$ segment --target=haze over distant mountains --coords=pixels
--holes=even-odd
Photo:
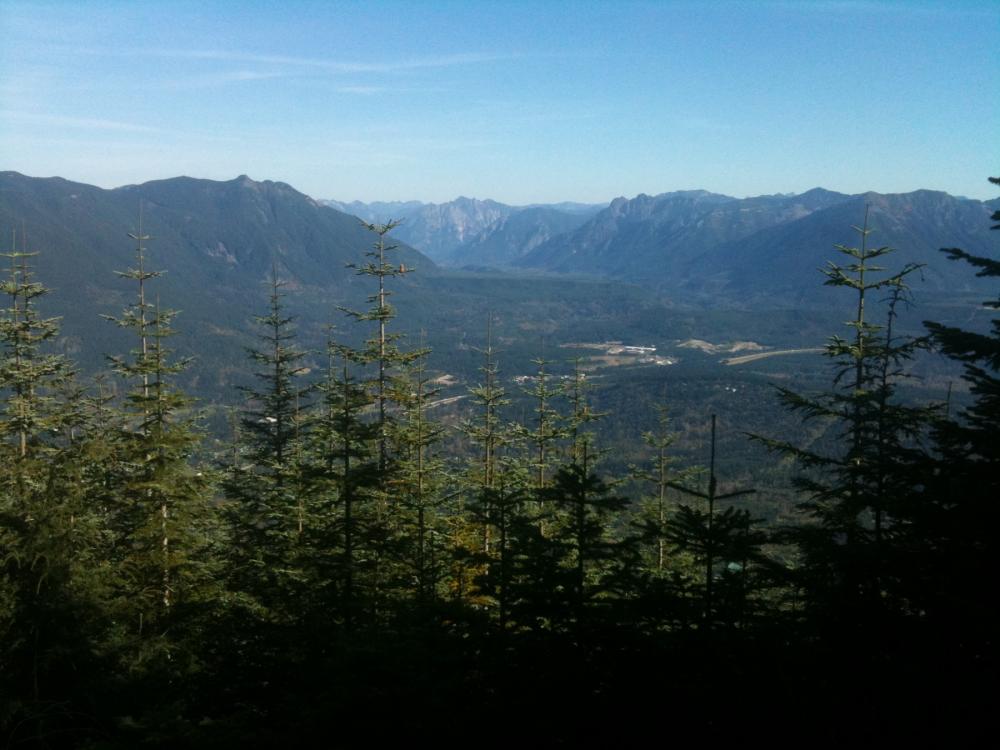
[[[698,298],[721,295],[721,300],[784,296],[789,304],[816,298],[817,270],[836,255],[835,244],[856,245],[861,235],[850,227],[862,225],[868,209],[869,243],[896,248],[893,264],[926,264],[922,288],[935,292],[978,289],[975,279],[957,276],[937,252],[941,246],[960,246],[974,253],[988,253],[995,240],[988,231],[988,216],[999,201],[977,201],[928,190],[886,195],[875,193],[848,195],[817,188],[798,195],[774,195],[739,198],[695,190],[614,199],[607,207],[576,204],[518,207],[463,197],[446,204],[398,203],[325,203],[369,220],[403,219],[395,234],[444,266],[472,268],[504,268],[619,279],[649,285],[672,294]]]
[[[602,205],[563,203],[554,205],[510,206],[491,200],[480,200],[463,196],[444,204],[422,203],[418,201],[364,203],[357,201],[346,203],[330,200],[320,200],[322,204],[371,222],[385,222],[391,219],[402,222],[393,234],[400,240],[419,249],[436,262],[457,266],[465,265],[506,266],[543,241],[578,226],[602,209]]]

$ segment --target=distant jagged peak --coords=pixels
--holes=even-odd
[[[703,190],[684,190],[664,193],[653,196],[645,193],[641,193],[630,199],[620,196],[614,199],[605,210],[597,215],[606,217],[619,218],[626,220],[643,220],[660,215],[671,214],[678,210],[688,210],[692,207],[696,210],[710,210],[714,207],[736,201],[739,199]]]
[[[444,208],[452,208],[456,207],[466,209],[478,209],[482,208],[506,210],[512,207],[491,199],[482,199],[460,195],[452,201],[439,204],[430,204],[428,205]]]
[[[699,203],[716,204],[739,200],[730,196],[711,192],[706,190],[698,189],[696,190],[683,190],[671,191],[652,195],[645,193],[640,193],[630,199],[623,196],[619,196],[612,200],[608,207],[614,211],[620,211],[626,207],[631,208],[649,206],[668,203]]]
[[[702,189],[691,189],[689,190],[679,190],[662,193],[655,196],[655,200],[673,199],[700,200],[709,200],[714,202],[738,200],[728,195],[716,193]]]

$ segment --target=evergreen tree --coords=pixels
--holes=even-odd
[[[668,545],[667,536],[669,508],[668,499],[668,482],[674,480],[672,466],[675,461],[669,452],[677,437],[669,428],[669,421],[666,408],[659,407],[658,430],[643,433],[643,442],[653,453],[649,468],[632,467],[633,478],[649,485],[651,490],[640,502],[639,512],[636,519],[644,545],[649,551],[644,555],[645,561],[644,567],[656,577],[662,577],[668,569]]]
[[[389,233],[399,225],[400,221],[390,221],[383,224],[363,224],[376,238],[371,249],[365,253],[368,262],[358,265],[350,265],[361,275],[374,277],[377,281],[377,291],[368,297],[368,301],[372,306],[366,311],[343,310],[357,321],[373,321],[377,324],[374,334],[367,340],[364,351],[364,360],[375,365],[376,373],[372,381],[372,389],[377,413],[378,435],[378,467],[381,474],[388,471],[390,460],[390,409],[394,375],[397,368],[419,356],[419,352],[403,353],[397,344],[401,335],[388,332],[388,325],[396,317],[395,308],[388,302],[392,292],[386,287],[386,281],[413,272],[401,262],[398,267],[389,262],[390,254],[400,247],[387,240]]]
[[[565,435],[569,439],[570,463],[581,467],[586,472],[597,457],[594,453],[595,434],[587,427],[592,423],[602,418],[604,414],[594,412],[589,399],[590,383],[582,367],[580,359],[575,359],[573,372],[566,391],[570,406],[570,411],[565,429]]]
[[[477,407],[478,415],[464,423],[462,428],[472,444],[473,449],[465,479],[471,498],[469,509],[472,520],[481,528],[476,542],[469,540],[462,549],[464,559],[473,560],[478,590],[496,609],[498,625],[503,633],[510,625],[512,591],[519,529],[524,529],[529,469],[508,453],[516,441],[511,429],[503,423],[502,408],[510,403],[499,376],[499,367],[493,342],[492,314],[488,322],[486,347],[482,351],[481,382],[469,389]]]
[[[191,400],[174,385],[171,379],[186,367],[187,361],[172,361],[165,341],[175,333],[169,326],[176,313],[149,302],[145,283],[161,274],[147,269],[144,242],[151,238],[142,233],[141,218],[138,232],[129,236],[136,240],[136,267],[118,275],[137,282],[137,299],[113,322],[133,332],[138,342],[128,357],[111,356],[112,367],[127,383],[118,460],[114,465],[112,523],[119,540],[120,555],[116,560],[116,591],[111,605],[120,624],[126,657],[140,661],[159,655],[181,668],[174,639],[167,637],[168,629],[184,621],[174,611],[190,614],[204,608],[214,594],[215,567],[210,553],[216,533],[214,513],[206,473],[190,463],[200,438],[188,413]]]
[[[577,629],[617,599],[625,596],[635,564],[634,539],[621,537],[615,527],[628,503],[627,499],[614,493],[613,489],[595,470],[597,456],[593,436],[585,427],[598,418],[590,406],[584,374],[577,365],[568,391],[572,409],[565,428],[557,428],[547,405],[550,394],[542,368],[535,390],[538,400],[538,429],[533,435],[538,449],[536,467],[543,467],[535,482],[545,482],[545,451],[552,440],[564,435],[570,438],[568,460],[556,470],[550,482],[535,490],[541,506],[537,536],[522,527],[519,541],[526,554],[520,582],[523,606],[533,598],[545,607],[544,616],[557,628],[571,623]],[[538,598],[532,587],[546,588],[557,595]]]
[[[240,423],[242,444],[238,455],[247,462],[236,465],[224,485],[229,501],[228,512],[234,535],[234,558],[231,562],[236,590],[252,593],[272,615],[280,620],[292,615],[283,608],[293,591],[305,581],[301,569],[304,530],[311,522],[307,499],[302,487],[302,448],[305,401],[310,389],[297,383],[297,378],[306,372],[302,363],[306,353],[295,346],[294,319],[286,314],[282,303],[284,283],[278,279],[276,268],[271,272],[268,315],[256,317],[262,347],[248,349],[249,356],[260,368],[254,375],[261,385],[242,388],[247,400]]]
[[[1000,519],[996,497],[1000,497],[1000,317],[994,315],[988,331],[973,331],[929,321],[925,323],[936,348],[946,356],[962,363],[972,402],[955,416],[944,415],[933,424],[931,454],[911,463],[909,470],[924,483],[906,518],[906,540],[912,553],[905,571],[906,596],[938,631],[938,639],[972,662],[995,664],[994,603],[983,574],[994,562],[996,544],[993,537]],[[1000,259],[971,255],[958,247],[941,249],[952,260],[965,262],[977,269],[977,277],[1000,278]],[[991,310],[1000,310],[1000,296],[982,304]],[[993,230],[1000,229],[1000,209],[992,214]],[[990,182],[1000,186],[1000,178],[990,178]]]
[[[71,430],[79,427],[76,408],[63,397],[77,390],[69,361],[45,350],[58,333],[58,320],[41,317],[35,303],[49,291],[34,279],[29,262],[36,254],[16,247],[16,237],[8,254],[10,273],[0,286],[10,301],[0,311],[0,554],[0,696],[0,734],[12,743],[23,741],[25,733],[40,739],[62,730],[71,713],[63,708],[89,676],[99,618],[93,588],[99,584],[94,556],[102,541],[100,520],[80,479],[82,452],[72,445]]]
[[[885,275],[875,261],[893,251],[888,247],[869,248],[867,210],[863,227],[854,227],[861,237],[860,247],[835,246],[849,259],[847,265],[828,264],[826,284],[854,291],[856,303],[855,317],[846,324],[851,331],[850,337],[832,336],[824,353],[834,363],[834,391],[814,397],[779,388],[782,400],[792,410],[802,413],[805,419],[823,419],[830,425],[842,448],[830,456],[779,441],[763,440],[769,447],[796,458],[807,471],[796,482],[810,497],[802,506],[811,519],[792,533],[804,555],[802,584],[819,622],[831,626],[837,618],[855,628],[886,612],[886,579],[887,528],[895,523],[894,506],[904,491],[900,485],[910,480],[900,471],[916,446],[928,416],[928,410],[900,405],[894,394],[905,365],[922,342],[896,335],[893,329],[897,306],[904,300],[906,277],[920,268],[914,264],[905,265],[900,272]],[[887,325],[872,323],[867,308],[874,293],[888,293]]]
[[[462,429],[472,443],[477,454],[469,474],[468,481],[477,495],[483,519],[482,550],[487,557],[492,553],[493,527],[489,520],[491,513],[488,504],[488,496],[496,487],[499,461],[502,448],[510,440],[503,434],[501,409],[510,402],[499,378],[499,367],[495,357],[492,335],[492,313],[487,324],[487,345],[482,351],[484,361],[479,370],[484,381],[468,390],[479,410],[478,419],[464,422]]]
[[[387,280],[403,276],[413,270],[401,263],[397,266],[390,262],[391,254],[400,246],[390,243],[388,234],[400,224],[397,220],[381,224],[363,224],[375,237],[372,248],[365,253],[368,261],[359,265],[350,264],[359,275],[375,277],[378,289],[366,299],[371,306],[365,311],[342,310],[358,322],[375,322],[375,329],[360,353],[361,361],[375,369],[369,385],[375,408],[377,463],[377,477],[372,506],[373,520],[366,528],[371,551],[371,600],[374,613],[378,614],[395,574],[392,568],[402,545],[402,520],[397,506],[399,499],[392,491],[398,457],[393,454],[392,436],[399,403],[396,396],[406,392],[406,386],[402,383],[400,369],[425,354],[423,350],[404,352],[399,347],[400,334],[389,332],[389,325],[397,313],[388,300],[392,293],[387,286]]]
[[[677,469],[671,451],[678,435],[671,430],[667,409],[660,406],[657,429],[643,434],[643,441],[650,454],[648,462],[641,466],[631,466],[631,478],[645,488],[631,512],[631,525],[637,535],[639,547],[639,572],[643,609],[653,627],[660,628],[667,624],[691,621],[686,595],[694,588],[703,568],[692,551],[677,543],[677,528],[680,502],[669,495],[678,491],[670,485],[688,486],[698,472],[696,468]]]
[[[529,478],[521,463],[509,457],[498,459],[491,487],[480,488],[472,514],[492,531],[489,553],[484,552],[485,566],[478,582],[480,591],[495,602],[498,626],[502,633],[509,628],[514,600],[517,595],[515,591],[518,568],[518,556],[522,555],[522,568],[527,552],[521,547],[524,539],[540,538],[540,531],[526,511],[529,495]]]
[[[564,556],[562,563],[567,572],[565,579],[568,583],[568,601],[575,620],[580,623],[595,606],[610,604],[609,598],[625,594],[620,584],[634,567],[632,540],[618,538],[612,525],[628,505],[628,499],[613,493],[612,489],[592,468],[581,463],[570,463],[557,469],[550,486],[544,489],[541,496],[556,517],[551,533],[552,539]]]
[[[558,412],[553,406],[553,400],[565,394],[561,384],[551,385],[551,376],[546,368],[551,363],[542,357],[532,361],[538,366],[532,387],[525,391],[535,402],[534,412],[535,416],[533,429],[526,426],[522,427],[522,439],[529,447],[532,453],[531,464],[535,475],[534,483],[536,491],[540,491],[548,484],[550,466],[554,459],[554,451],[557,443],[565,434],[561,425]]]
[[[29,458],[29,452],[45,450],[52,436],[59,432],[67,416],[67,404],[56,398],[59,389],[68,384],[73,374],[68,361],[62,356],[42,352],[42,347],[58,335],[58,323],[56,319],[40,317],[35,303],[49,291],[34,279],[28,260],[38,254],[13,248],[1,256],[10,259],[10,271],[7,279],[0,284],[0,292],[8,295],[9,303],[0,322],[0,340],[3,344],[3,358],[0,362],[0,391],[3,395],[4,418],[0,423],[0,439],[12,449],[12,458],[15,462]]]
[[[316,386],[320,396],[311,439],[313,445],[309,487],[310,492],[325,509],[318,531],[316,546],[317,561],[322,571],[321,584],[341,607],[345,629],[351,631],[359,610],[359,540],[363,539],[370,509],[367,502],[377,479],[377,462],[372,449],[377,436],[377,426],[362,419],[363,412],[372,404],[371,394],[351,375],[351,366],[356,363],[357,353],[327,338],[328,365],[325,379]]]
[[[443,427],[429,419],[427,412],[432,399],[440,392],[430,386],[425,367],[425,357],[421,356],[407,366],[403,381],[404,391],[395,395],[394,400],[400,405],[401,415],[394,425],[392,437],[396,461],[390,487],[400,506],[406,521],[403,531],[405,556],[410,579],[415,585],[417,603],[425,605],[435,600],[440,573],[441,552],[438,548],[438,513],[442,507],[445,482],[444,462],[439,453],[439,445],[443,431]]]
[[[755,490],[740,490],[719,494],[715,469],[716,447],[716,414],[711,417],[710,461],[707,492],[702,492],[671,481],[667,485],[688,495],[705,500],[704,511],[685,503],[680,504],[667,535],[678,551],[691,554],[703,567],[702,610],[702,623],[705,628],[711,629],[719,617],[719,599],[717,581],[721,578],[724,590],[733,588],[730,574],[734,568],[740,572],[740,612],[744,609],[746,601],[748,564],[751,558],[759,558],[760,535],[751,531],[751,517],[748,511],[730,506],[720,513],[716,507],[717,502],[753,494]]]

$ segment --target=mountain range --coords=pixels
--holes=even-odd
[[[133,342],[99,315],[116,315],[134,299],[134,288],[114,273],[133,267],[140,208],[150,268],[166,271],[154,286],[166,306],[184,311],[178,327],[193,334],[177,339],[179,354],[199,357],[189,376],[201,393],[228,388],[256,340],[255,319],[264,312],[272,271],[282,281],[289,313],[296,316],[305,347],[321,350],[327,324],[337,323],[339,337],[358,340],[360,328],[345,321],[340,307],[365,308],[373,281],[356,273],[375,237],[359,222],[404,218],[392,237],[402,242],[392,261],[419,272],[392,280],[393,303],[405,312],[393,327],[424,337],[448,365],[474,374],[479,361],[466,339],[479,337],[490,314],[509,352],[524,344],[523,363],[536,356],[540,337],[552,342],[615,339],[651,341],[696,337],[748,335],[750,329],[793,343],[801,336],[799,313],[775,317],[773,310],[832,309],[844,299],[824,290],[819,269],[838,256],[834,244],[856,245],[867,209],[871,243],[894,245],[900,252],[885,257],[887,268],[927,264],[915,282],[920,294],[951,297],[964,292],[982,293],[986,283],[937,252],[942,246],[959,246],[977,255],[994,252],[988,216],[998,203],[967,200],[928,190],[898,195],[845,195],[817,188],[802,194],[736,198],[698,190],[616,199],[604,208],[577,204],[517,207],[465,198],[447,204],[395,203],[338,205],[312,199],[284,183],[239,177],[223,182],[180,177],[107,190],[58,178],[36,178],[0,171],[0,228],[18,233],[17,245],[41,252],[32,261],[39,280],[54,290],[42,303],[45,313],[63,317],[60,346],[92,370],[102,366],[101,352],[125,352]]]
[[[306,366],[318,368],[329,325],[334,324],[337,340],[357,345],[371,331],[346,317],[342,308],[363,310],[369,307],[374,280],[357,273],[376,239],[357,218],[324,205],[281,182],[256,181],[244,176],[222,182],[181,177],[108,190],[59,178],[36,178],[9,171],[0,173],[0,229],[16,235],[16,247],[39,253],[30,260],[35,277],[52,291],[37,303],[42,314],[62,318],[58,347],[91,373],[106,366],[105,354],[124,353],[135,345],[129,333],[101,318],[116,315],[135,300],[135,284],[116,273],[135,267],[135,241],[127,235],[141,228],[146,236],[146,268],[164,272],[147,287],[154,300],[181,312],[174,327],[181,333],[170,342],[180,356],[195,356],[195,364],[185,373],[184,387],[212,399],[224,397],[246,372],[246,349],[261,345],[257,320],[266,310],[272,272],[281,280],[285,312],[294,319],[301,346],[312,352]],[[612,336],[648,320],[663,321],[663,304],[641,288],[615,282],[444,271],[420,252],[402,243],[390,261],[414,272],[390,280],[390,302],[401,311],[391,329],[425,341],[439,361],[474,376],[480,360],[465,340],[471,334],[477,344],[491,314],[497,336],[505,336],[512,346],[536,347],[540,334],[560,339],[560,331],[579,331],[584,324]],[[519,357],[527,363],[533,351]]]
[[[522,207],[464,198],[445,204],[397,203],[335,204],[364,218],[393,215],[404,219],[396,234],[446,267],[481,269],[491,268],[617,279],[645,285],[675,297],[705,302],[800,305],[825,302],[829,295],[816,292],[817,270],[836,258],[835,245],[856,246],[867,215],[867,242],[896,249],[892,263],[921,265],[923,278],[915,283],[927,294],[983,289],[982,284],[942,260],[939,247],[960,246],[976,254],[990,253],[994,240],[988,229],[988,217],[999,201],[975,201],[926,189],[903,194],[866,193],[853,196],[817,188],[798,195],[773,195],[739,198],[697,190],[617,198],[605,207],[576,204]]]

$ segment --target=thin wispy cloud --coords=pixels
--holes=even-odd
[[[237,70],[233,71],[224,71],[191,76],[174,81],[171,85],[174,88],[207,88],[226,85],[269,80],[284,77],[285,73],[245,70]]]
[[[387,73],[421,69],[443,68],[482,64],[519,58],[519,55],[505,54],[461,53],[383,61],[340,60],[299,56],[260,54],[234,50],[212,49],[156,48],[88,48],[66,49],[62,51],[73,53],[100,56],[130,56],[155,57],[171,59],[221,61],[320,70],[336,73]]]
[[[289,56],[262,55],[220,50],[161,50],[152,52],[163,56],[196,59],[213,59],[314,68],[343,73],[380,73],[429,68],[440,68],[485,63],[506,59],[506,56],[467,53],[379,62],[345,61]]]
[[[0,121],[5,121],[25,124],[48,125],[63,127],[115,132],[152,133],[162,133],[164,129],[134,123],[98,118],[75,117],[33,112],[12,110],[0,110]]]
[[[112,119],[67,116],[23,110],[0,110],[0,125],[7,124],[19,126],[13,129],[17,137],[33,139],[39,143],[54,143],[58,141],[45,126],[61,130],[81,131],[80,140],[72,142],[93,147],[93,135],[88,136],[83,133],[103,134],[100,142],[103,148],[137,142],[134,138],[115,145],[106,139],[115,135],[126,139],[132,136],[157,136],[156,143],[173,142],[188,139],[216,144],[223,143],[237,143],[239,139],[226,132],[201,131],[159,127]],[[150,139],[138,139],[146,143]]]

